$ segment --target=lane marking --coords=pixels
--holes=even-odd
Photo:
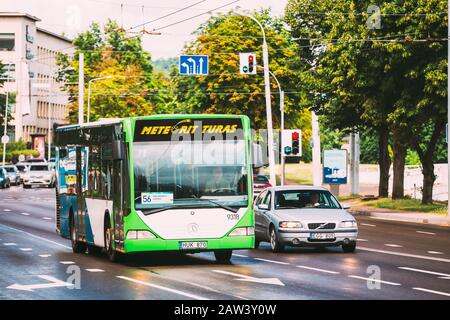
[[[419,255],[404,253],[399,252],[382,250],[357,246],[358,250],[366,251],[371,252],[387,254],[400,256],[414,258],[428,260],[450,263],[450,259],[440,258],[428,256]]]
[[[367,239],[363,239],[357,238],[357,241],[363,242],[367,242],[368,240]]]
[[[34,249],[30,248],[20,248],[21,251],[31,251]]]
[[[258,260],[260,261],[272,263],[284,265],[289,265],[290,263],[283,262],[272,260],[260,258],[255,258],[253,259]]]
[[[101,269],[97,269],[93,268],[95,269],[85,269],[86,271],[94,273],[102,272],[106,272],[105,271]]]
[[[75,264],[75,262],[71,261],[60,261],[60,263],[66,265]]]
[[[7,289],[11,289],[24,291],[28,291],[32,292],[34,288],[35,289],[51,288],[58,287],[73,287],[73,284],[65,282],[48,275],[38,275],[39,278],[49,281],[49,283],[42,284],[26,285],[21,285],[16,283],[7,287]]]
[[[392,247],[399,247],[399,248],[404,246],[400,245],[394,244],[384,244],[385,246]]]
[[[239,278],[233,280],[242,281],[253,282],[257,283],[268,284],[284,286],[286,285],[277,278],[258,278],[249,276],[221,270],[212,270],[212,272],[219,273],[227,275],[229,275]]]
[[[410,271],[423,273],[430,274],[443,277],[450,277],[450,274],[446,274],[432,271],[419,269],[407,267],[398,267],[399,269],[406,270]]]
[[[5,246],[16,246],[16,243],[4,243]]]
[[[442,292],[428,289],[416,287],[414,287],[413,290],[423,291],[424,292],[431,293],[439,295],[448,296],[450,297],[450,293]]]
[[[210,300],[207,298],[203,297],[185,292],[179,290],[173,289],[166,287],[150,283],[135,279],[124,276],[116,276],[117,278],[125,280],[143,285],[159,289],[165,291],[173,293],[180,295],[197,300]]]
[[[385,284],[396,286],[401,286],[401,284],[397,283],[391,282],[375,279],[364,277],[352,275],[350,275],[347,277],[363,280]]]
[[[363,223],[359,223],[362,225],[371,227],[375,227],[377,226],[373,224]]]
[[[432,251],[427,251],[427,253],[431,254],[442,255],[443,253],[444,252]]]
[[[25,212],[21,212],[20,214],[25,216],[29,216],[30,214]]]
[[[55,242],[39,236],[33,234],[19,229],[2,224],[0,224],[2,226],[9,229],[20,232],[24,233],[30,236],[44,241],[56,245],[63,247],[67,249],[72,250],[72,248],[68,246],[64,245],[60,243]]]
[[[232,256],[240,257],[244,258],[248,258],[249,257],[245,255],[237,254],[233,253]]]
[[[11,210],[9,209],[3,209],[3,211],[7,212],[11,212]]]
[[[50,220],[53,218],[48,217],[44,217],[41,219],[46,220]]]
[[[416,231],[416,233],[424,234],[431,235],[436,235],[436,233],[430,232],[420,231]]]
[[[39,257],[46,258],[47,258],[51,256],[51,254],[42,254],[40,255],[39,256]]]
[[[321,272],[332,274],[339,274],[340,272],[328,270],[316,268],[305,266],[299,265],[296,267],[300,268],[310,270]]]

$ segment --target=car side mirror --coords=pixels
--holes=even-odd
[[[342,208],[345,210],[352,208],[351,207],[351,205],[346,203],[344,204],[342,204]]]
[[[269,206],[266,204],[259,204],[258,207],[259,209],[264,210],[269,210]]]

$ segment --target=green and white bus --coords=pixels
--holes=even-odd
[[[55,131],[57,184],[56,230],[62,237],[71,239],[73,251],[77,253],[105,251],[112,262],[128,253],[155,251],[178,251],[190,253],[206,251],[213,251],[218,262],[229,262],[233,249],[254,248],[254,217],[252,209],[252,190],[251,135],[249,118],[245,116],[225,115],[160,115],[118,119],[106,119],[99,122],[59,127]]]

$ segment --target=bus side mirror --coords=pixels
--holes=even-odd
[[[124,160],[125,156],[125,147],[123,142],[119,140],[114,140],[112,146],[112,152],[113,160]]]

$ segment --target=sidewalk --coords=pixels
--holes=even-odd
[[[419,212],[415,212],[376,208],[372,207],[357,205],[351,207],[348,211],[355,215],[369,216],[378,219],[394,221],[415,223],[419,223],[437,225],[441,226],[450,227],[450,219],[446,215],[442,215]],[[351,205],[352,205],[351,201],[345,201]]]

